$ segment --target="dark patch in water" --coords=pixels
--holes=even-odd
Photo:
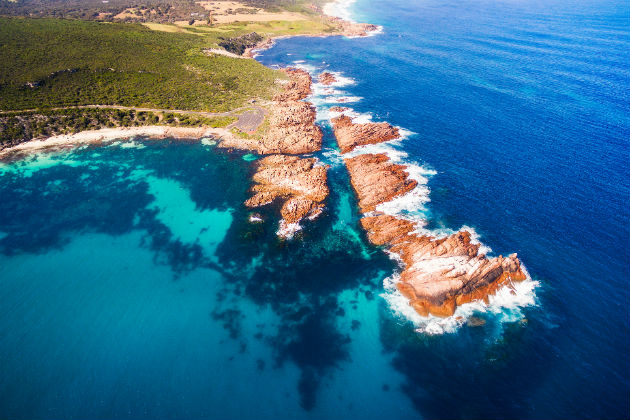
[[[213,319],[219,321],[223,322],[223,326],[229,333],[230,339],[236,339],[240,337],[241,326],[241,322],[245,316],[241,312],[235,309],[228,309],[221,311],[215,309],[211,314]]]
[[[558,360],[548,359],[549,349],[544,349],[542,342],[551,338],[551,331],[543,327],[537,332],[518,323],[504,324],[501,337],[488,342],[488,335],[475,328],[463,328],[457,333],[438,336],[428,336],[415,333],[409,325],[393,322],[386,313],[381,318],[381,340],[386,351],[393,353],[393,367],[402,373],[405,378],[402,388],[419,411],[428,418],[518,418],[527,417],[527,413],[535,417],[535,409],[527,403]],[[513,377],[521,378],[514,384]],[[457,386],[448,386],[452,382],[456,382]]]

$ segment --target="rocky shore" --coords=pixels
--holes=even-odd
[[[488,296],[494,294],[500,288],[526,279],[526,275],[516,254],[489,258],[480,251],[480,244],[473,241],[468,231],[462,231],[440,238],[417,232],[415,224],[403,218],[391,216],[378,211],[379,205],[406,194],[416,188],[417,182],[409,178],[406,166],[394,163],[384,154],[361,154],[344,160],[349,173],[352,186],[358,198],[360,210],[365,216],[360,220],[372,244],[384,247],[401,258],[403,269],[396,287],[419,315],[445,317],[453,315],[457,306],[476,300],[488,301]],[[398,137],[398,130],[387,123],[354,124],[346,115],[331,120],[341,153],[347,153],[360,145],[377,143]]]
[[[331,120],[333,128],[341,153],[347,153],[351,151],[356,147],[369,144],[374,144],[398,138],[399,136],[399,129],[385,122],[375,123],[363,123],[361,124],[353,123],[351,118],[343,114]]]
[[[311,94],[312,79],[308,72],[298,69],[283,69],[289,78],[282,90],[273,99],[267,120],[268,126],[261,138],[242,138],[234,136],[222,140],[219,145],[223,148],[245,150],[268,156],[258,162],[253,178],[254,184],[251,190],[253,196],[245,202],[245,206],[253,208],[264,206],[277,201],[283,202],[280,211],[282,218],[279,232],[288,236],[299,228],[299,222],[305,218],[314,219],[322,212],[328,193],[326,167],[316,165],[317,158],[301,158],[295,155],[311,153],[321,150],[323,136],[320,128],[315,124],[316,114],[315,108],[310,103],[302,101]]]
[[[282,220],[281,227],[298,224],[304,218],[315,219],[323,210],[325,201],[329,192],[327,184],[327,167],[316,165],[318,159],[283,155],[273,155],[264,158],[257,163],[256,172],[253,176],[254,186],[250,189],[253,194],[244,204],[252,208],[268,205],[278,200],[282,202],[281,212]]]
[[[322,138],[321,129],[315,124],[316,114],[315,108],[310,103],[302,101],[311,93],[312,78],[306,71],[295,69],[285,69],[284,71],[289,77],[288,83],[284,86],[282,91],[275,96],[270,107],[270,114],[268,118],[268,128],[261,138],[250,137],[246,138],[233,137],[225,139],[220,143],[220,147],[251,151],[262,155],[271,154],[299,154],[310,153],[321,150]]]
[[[334,75],[328,72],[322,72],[318,78],[319,82],[324,85],[329,86],[334,83],[338,81],[337,80]]]

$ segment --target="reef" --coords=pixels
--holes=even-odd
[[[284,72],[288,75],[289,79],[280,92],[274,96],[273,101],[269,108],[268,126],[264,133],[258,137],[254,136],[245,138],[236,137],[224,139],[219,145],[219,147],[251,151],[262,155],[271,154],[299,154],[310,153],[321,150],[322,140],[322,131],[315,123],[316,111],[312,104],[303,101],[311,92],[312,78],[307,72],[299,69],[285,69]]]
[[[399,129],[386,122],[372,123],[373,122],[359,124],[353,123],[351,118],[343,114],[331,120],[336,139],[341,153],[347,153],[353,150],[355,147],[370,144],[375,144],[398,138],[399,134]]]
[[[417,182],[409,177],[406,166],[394,163],[384,154],[363,154],[345,159],[352,186],[358,198],[360,210],[364,215],[360,222],[372,244],[386,247],[388,251],[399,256],[404,269],[395,287],[409,300],[409,304],[422,316],[432,315],[442,317],[453,316],[457,306],[477,300],[488,302],[488,297],[502,287],[526,279],[526,274],[516,254],[489,258],[480,251],[480,244],[473,241],[470,232],[464,230],[444,237],[438,237],[420,232],[414,223],[401,217],[395,217],[378,211],[379,205],[410,192],[417,186]],[[362,133],[369,132],[374,133],[374,129],[365,129],[366,124],[353,124],[348,117],[343,116],[332,120],[340,150],[347,152],[366,141]],[[386,123],[370,123],[369,126],[392,127]],[[369,138],[375,139],[389,136],[380,134]],[[385,128],[382,132],[394,134],[393,130]]]
[[[327,184],[327,167],[316,165],[317,159],[283,155],[272,155],[260,160],[257,164],[256,171],[252,178],[255,184],[251,189],[253,195],[243,204],[252,208],[264,206],[279,200],[283,203],[280,211],[284,225],[297,224],[304,218],[314,219],[322,212],[324,207],[323,203],[327,197],[329,192]]]
[[[328,72],[322,72],[318,78],[319,82],[323,84],[328,86],[336,82],[337,82],[337,80],[333,74]]]

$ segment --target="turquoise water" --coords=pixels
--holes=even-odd
[[[350,8],[356,19],[384,25],[383,34],[363,39],[287,38],[257,58],[266,65],[301,65],[316,75],[325,69],[346,77],[330,91],[317,85],[314,98],[325,133],[323,152],[315,155],[330,165],[327,211],[289,242],[277,238],[277,208],[257,210],[265,222],[249,223],[251,211],[245,208],[255,156],[218,151],[211,142],[141,139],[39,154],[0,166],[0,415],[9,418],[628,418],[630,411],[630,318],[628,314],[630,266],[630,166],[630,73],[630,8],[627,2],[406,2],[394,0],[375,3],[360,0]],[[343,97],[359,119],[386,120],[405,129],[405,140],[382,149],[411,168],[427,184],[395,209],[428,220],[427,229],[439,232],[468,225],[495,254],[518,252],[539,287],[517,306],[472,309],[486,325],[451,329],[441,334],[418,333],[383,283],[397,272],[397,263],[367,242],[358,224],[356,201],[327,123],[327,109]]]

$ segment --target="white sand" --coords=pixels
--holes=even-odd
[[[81,144],[105,142],[114,140],[139,136],[144,136],[154,138],[200,138],[209,136],[213,136],[225,138],[233,138],[232,132],[224,128],[196,127],[142,126],[144,127],[118,128],[106,128],[98,130],[85,131],[74,134],[60,135],[38,140],[33,140],[22,143],[10,148],[0,151],[0,158],[4,158],[17,153],[26,153],[51,148],[55,148],[72,147]]]

